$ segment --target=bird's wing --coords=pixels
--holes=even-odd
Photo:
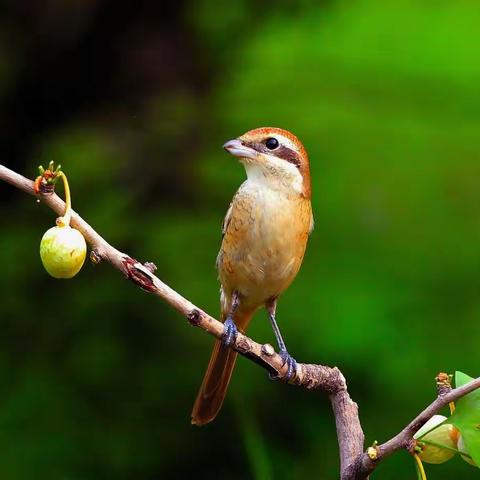
[[[225,236],[232,219],[232,212],[235,199],[236,195],[235,195],[231,203],[230,204],[222,224],[222,245],[223,247],[223,241],[225,240]],[[222,260],[223,252],[221,247],[216,259],[216,263],[215,263],[217,270],[219,270]]]
[[[252,203],[250,198],[241,188],[235,195],[230,205],[224,220],[222,230],[222,244],[217,259],[216,265],[218,270],[228,270],[231,274],[233,267],[232,260],[237,261],[241,259],[239,255],[243,256],[248,254],[248,249],[244,249],[244,243],[246,239],[251,233],[250,224],[252,220]],[[228,252],[227,256],[224,255]]]
[[[222,224],[222,238],[224,237],[230,223],[231,219],[233,203],[233,200],[232,200],[226,214]]]

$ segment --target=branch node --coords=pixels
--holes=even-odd
[[[152,262],[145,262],[143,265],[145,268],[153,274],[156,272],[157,268],[157,266]]]
[[[56,185],[52,184],[41,182],[39,185],[39,192],[41,196],[49,196],[53,195],[55,187],[55,186]]]
[[[251,352],[251,347],[247,338],[242,335],[238,335],[236,339],[235,346],[235,350],[236,350],[241,353],[245,353],[249,354],[253,352]]]
[[[419,452],[419,448],[421,453],[421,447],[418,446],[418,443],[416,439],[412,438],[411,438],[406,442],[405,447],[405,449],[412,455]]]
[[[448,393],[452,390],[451,383],[451,376],[446,373],[442,372],[440,372],[436,377],[437,393],[440,398]]]
[[[267,344],[262,345],[262,346],[261,350],[264,355],[268,356],[272,356],[275,352],[273,346],[267,343]]]
[[[90,255],[89,257],[91,262],[95,265],[97,265],[101,263],[102,259],[102,257],[97,249],[93,249],[92,251],[91,249]]]
[[[200,312],[198,309],[194,309],[187,314],[187,319],[188,321],[191,325],[196,327],[199,326],[200,322],[201,313]]]
[[[375,443],[373,446],[368,447],[367,452],[366,452],[371,461],[376,461],[378,458],[378,448]]]
[[[126,255],[122,261],[122,262],[126,276],[130,280],[144,290],[148,292],[153,292],[156,290],[153,278],[141,268],[146,268],[136,260]]]

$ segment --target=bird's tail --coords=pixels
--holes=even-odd
[[[223,403],[236,361],[237,353],[230,348],[223,347],[220,340],[216,340],[204,378],[193,407],[191,418],[192,424],[200,426],[210,422],[214,419],[220,410]],[[235,317],[235,323],[239,331],[244,332],[253,316],[253,312],[246,313],[240,311]]]

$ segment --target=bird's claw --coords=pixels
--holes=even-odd
[[[222,338],[222,346],[227,347],[231,347],[235,342],[238,332],[237,328],[234,321],[231,316],[228,316],[224,323],[224,330]]]
[[[287,365],[288,369],[286,374],[283,378],[287,383],[295,377],[297,369],[297,363],[295,359],[290,355],[286,349],[284,350],[280,350],[279,354],[283,362],[282,367]],[[278,380],[279,378],[278,374],[273,374],[269,374],[270,379],[274,380]]]

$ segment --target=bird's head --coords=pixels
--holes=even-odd
[[[307,198],[311,196],[309,164],[308,155],[300,141],[290,132],[279,128],[269,127],[264,127],[249,131],[236,139],[228,141],[223,147],[226,151],[237,157],[244,164],[249,180],[267,185],[273,188],[296,192]]]

